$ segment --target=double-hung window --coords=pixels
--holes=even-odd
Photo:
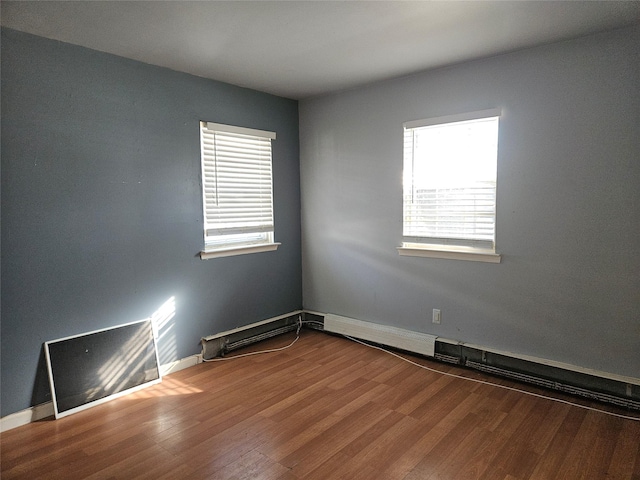
[[[400,255],[407,255],[474,260],[498,263],[501,257],[495,253],[496,193],[498,131],[500,111],[496,109],[404,123],[403,216],[403,245],[399,249]]]
[[[276,133],[208,122],[200,122],[204,227],[204,248],[200,258],[209,258],[272,250],[276,249],[279,244],[274,242],[274,227],[271,141],[276,138]]]

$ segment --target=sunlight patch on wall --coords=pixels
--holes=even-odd
[[[171,361],[177,359],[177,353],[175,328],[176,302],[175,296],[172,296],[162,304],[151,316],[152,322],[154,326],[157,336],[158,353],[160,358],[161,363]]]

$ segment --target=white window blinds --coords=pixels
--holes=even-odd
[[[458,116],[411,122],[404,124],[404,178],[403,235],[408,242],[444,243],[474,246],[479,245],[493,248],[495,237],[497,150],[499,111],[491,110]]]
[[[274,228],[273,211],[271,140],[276,138],[276,133],[213,123],[201,122],[201,148],[205,241],[205,249],[225,248],[229,246],[271,242]]]

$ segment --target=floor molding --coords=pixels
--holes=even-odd
[[[0,418],[0,432],[4,432],[24,425],[54,416],[54,411],[53,402],[47,402],[17,412]],[[201,354],[197,354],[162,365],[160,367],[161,376],[164,376],[196,365],[202,362],[202,358]]]

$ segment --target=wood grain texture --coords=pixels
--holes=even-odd
[[[640,480],[640,422],[622,419],[541,398],[426,371],[394,357],[335,336],[304,330],[298,343],[284,351],[203,364],[167,376],[161,384],[58,420],[48,419],[5,432],[0,437],[1,479],[64,479],[266,479],[281,480],[310,479],[508,479],[512,480],[591,479]],[[515,383],[468,370],[406,355],[416,362],[444,372],[454,373],[613,411],[611,407]],[[294,337],[287,335],[265,341],[242,352],[285,346]]]

